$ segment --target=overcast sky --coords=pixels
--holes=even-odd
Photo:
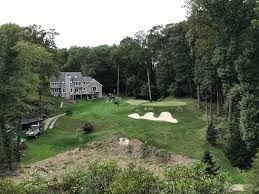
[[[138,30],[147,30],[155,25],[173,23],[181,21],[185,19],[185,9],[183,8],[184,0],[0,0],[0,24],[11,22],[24,26],[35,24],[40,25],[45,29],[53,28],[61,34],[56,39],[56,43],[58,47],[82,46],[95,46],[103,44],[118,44],[121,39],[127,36],[133,36]]]

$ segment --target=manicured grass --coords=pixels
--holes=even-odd
[[[132,99],[128,99],[130,100],[126,100],[126,102],[132,105],[136,105],[151,106],[167,107],[174,106],[185,106],[187,103],[184,101],[179,99],[175,99],[160,101],[150,103],[150,101],[146,100]]]
[[[163,106],[167,107],[174,106],[185,106],[186,104],[186,102],[178,100],[169,100],[171,101],[167,101],[155,102],[143,104],[146,106]]]
[[[197,106],[196,101],[189,99],[173,99],[163,102],[155,102],[156,106],[149,106],[146,101],[134,100],[130,100],[122,101],[119,106],[101,100],[83,101],[77,104],[64,107],[64,109],[69,109],[73,111],[73,115],[70,117],[65,116],[60,118],[57,122],[54,129],[49,129],[36,139],[29,140],[27,143],[28,147],[22,160],[23,164],[29,164],[55,155],[64,151],[72,149],[76,147],[80,144],[85,144],[106,136],[113,135],[117,135],[131,139],[136,138],[158,147],[196,159],[201,159],[205,149],[208,147],[205,136],[205,132],[206,124],[203,113]],[[211,148],[217,162],[220,166],[222,171],[229,173],[228,180],[234,183],[245,183],[249,180],[244,179],[244,175],[230,165],[223,153],[221,148]],[[164,111],[169,111],[180,123],[174,124],[163,122],[157,122],[145,120],[135,120],[128,117],[128,114],[136,112],[141,115],[151,111],[158,115]],[[78,134],[85,122],[91,122],[94,127],[94,131],[90,134]]]
[[[129,99],[127,100],[126,101],[126,102],[132,105],[138,105],[150,102],[148,100],[144,100],[134,99]]]

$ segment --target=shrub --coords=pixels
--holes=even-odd
[[[206,172],[209,174],[214,175],[218,174],[218,172],[219,168],[217,166],[216,168],[216,163],[217,162],[213,161],[213,157],[207,149],[204,153],[202,160],[202,163],[203,161],[206,165],[207,164]]]
[[[92,124],[88,122],[84,124],[86,125],[83,126],[83,131],[86,133],[91,133],[93,130],[94,129]]]
[[[65,176],[64,177],[62,181],[64,191],[74,194],[79,193],[105,193],[108,189],[109,186],[119,171],[119,170],[116,164],[112,162],[105,162],[105,163],[94,161],[92,161],[87,164],[87,166],[84,170],[80,169],[74,170],[70,172]]]
[[[171,157],[171,153],[164,149],[160,149],[156,151],[156,155],[159,159],[159,162],[164,163],[170,162],[169,161]]]
[[[74,113],[70,110],[66,110],[65,112],[67,116],[71,117],[73,114]]]
[[[155,194],[159,193],[158,188],[159,190],[159,181],[158,177],[154,176],[151,172],[142,168],[137,168],[133,165],[130,165],[127,169],[123,171],[115,177],[114,181],[111,184],[108,191],[109,194],[123,194],[121,193],[130,194],[137,194],[135,193],[142,194],[147,194],[145,193],[151,194]]]
[[[63,176],[61,183],[63,192],[64,191],[73,194],[81,193],[82,189],[82,185],[84,184],[84,179],[86,176],[86,171],[81,169],[82,168],[78,168],[70,170]]]
[[[208,193],[206,194],[215,193],[220,193],[224,191],[225,185],[225,175],[223,174],[219,174],[214,176],[212,175],[207,174],[206,170],[208,166],[202,163],[198,162],[189,167],[181,166],[180,166],[173,168],[168,168],[165,172],[165,180],[161,182],[161,187],[162,193],[197,193]]]
[[[67,172],[60,181],[50,178],[39,173],[35,173],[28,179],[22,182],[17,186],[7,179],[0,180],[0,194],[55,194],[59,193],[82,194],[100,194],[104,193],[109,194],[166,194],[190,193],[211,194],[223,192],[225,187],[225,178],[224,174],[211,175],[206,172],[207,165],[200,163],[196,163],[193,165],[188,167],[180,166],[172,168],[168,168],[165,172],[164,177],[160,178],[156,176],[148,170],[136,166],[132,164],[126,169],[119,169],[116,163],[110,162],[104,162],[90,161],[85,167],[79,166]]]
[[[86,180],[87,187],[85,187],[84,191],[90,193],[103,193],[107,191],[115,176],[119,173],[119,169],[117,165],[113,162],[99,162],[93,161],[88,164],[88,166]]]
[[[27,194],[44,194],[48,193],[49,194],[53,194],[58,193],[58,185],[57,181],[42,174],[38,172],[35,172],[27,179],[19,184],[20,187],[23,188],[24,192]]]
[[[151,152],[152,154],[152,150],[151,146],[149,146],[146,142],[141,145],[141,149],[142,157],[145,158],[149,156],[150,156]]]
[[[12,181],[8,179],[3,179],[2,181],[0,178],[0,194],[25,194],[24,190],[23,192],[22,189],[23,188],[20,188],[14,185]]]

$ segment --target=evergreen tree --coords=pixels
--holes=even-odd
[[[213,157],[209,151],[207,149],[204,153],[202,160],[203,163],[207,164],[206,172],[211,175],[217,175],[218,173],[219,168],[217,166],[216,168],[216,163],[217,162],[213,161]]]

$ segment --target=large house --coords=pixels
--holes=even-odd
[[[52,78],[50,81],[50,93],[54,96],[58,96],[63,97],[67,99],[84,99],[101,98],[102,96],[102,84],[101,84],[97,81],[91,77],[87,76],[82,76],[81,72],[60,72],[58,78]]]

